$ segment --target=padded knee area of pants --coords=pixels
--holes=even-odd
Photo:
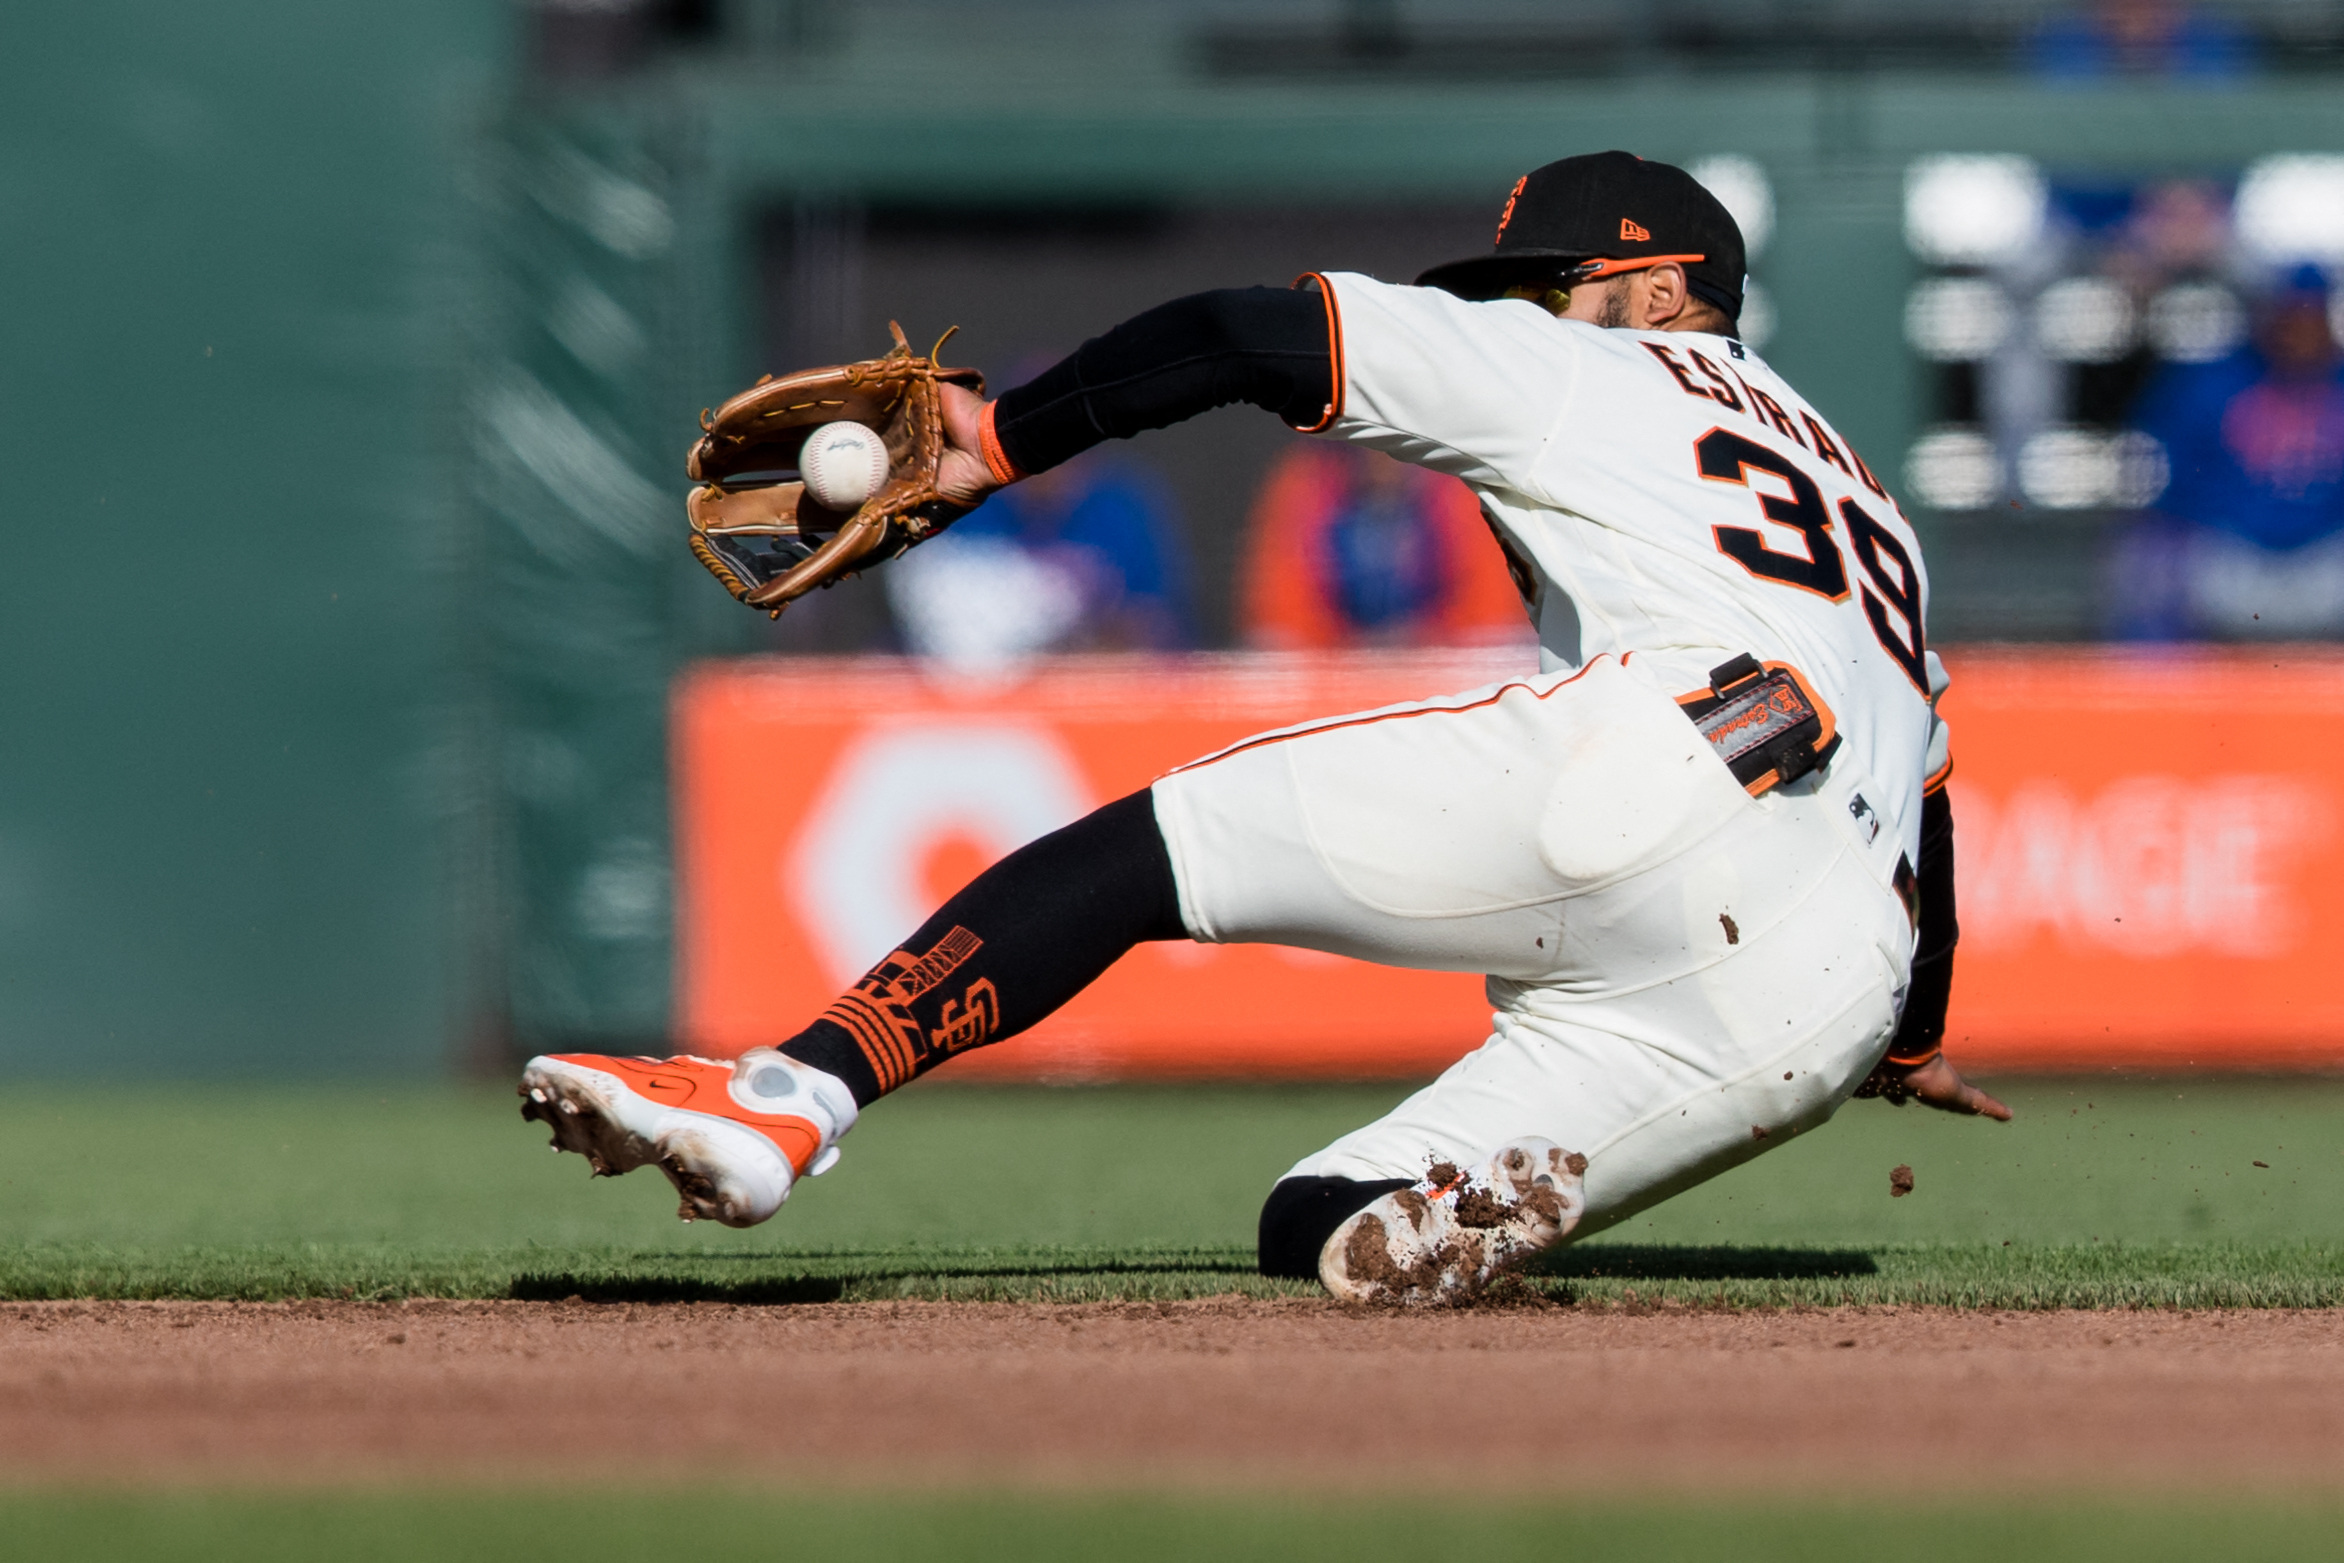
[[[1337,1177],[1291,1177],[1281,1180],[1270,1193],[1261,1212],[1258,1236],[1258,1269],[1265,1276],[1316,1280],[1321,1249],[1338,1226],[1381,1195],[1410,1186],[1406,1179],[1360,1181]]]

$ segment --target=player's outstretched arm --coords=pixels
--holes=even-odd
[[[1295,428],[1321,428],[1331,416],[1336,396],[1331,306],[1317,290],[1254,287],[1197,293],[1150,309],[1086,342],[1061,362],[988,404],[959,387],[941,386],[949,448],[938,480],[945,497],[968,504],[1022,476],[1046,471],[1105,440],[1169,426],[1221,406],[1246,403],[1271,411]]]

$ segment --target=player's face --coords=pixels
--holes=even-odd
[[[1670,263],[1606,278],[1581,282],[1566,291],[1537,282],[1510,287],[1502,296],[1539,303],[1559,318],[1581,321],[1608,329],[1714,329],[1710,311],[1691,295],[1682,267]]]
[[[1650,300],[1649,272],[1634,272],[1578,285],[1571,291],[1565,308],[1558,312],[1561,318],[1579,320],[1608,329],[1644,327]]]
[[[1642,274],[1628,275],[1580,283],[1567,290],[1536,284],[1523,284],[1507,289],[1503,297],[1537,302],[1558,318],[1578,320],[1608,328],[1628,326],[1634,322],[1632,297],[1627,286]]]

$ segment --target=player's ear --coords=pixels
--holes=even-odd
[[[1684,271],[1677,263],[1664,263],[1645,270],[1645,324],[1648,328],[1665,326],[1683,314],[1690,304],[1691,296]]]

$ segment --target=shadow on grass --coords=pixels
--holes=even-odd
[[[1777,1280],[1871,1276],[1880,1272],[1871,1253],[1852,1249],[1804,1249],[1767,1247],[1620,1245],[1583,1248],[1565,1248],[1531,1263],[1529,1273],[1547,1277],[1588,1279]]]
[[[1169,1255],[1160,1257],[980,1258],[955,1259],[948,1254],[925,1254],[915,1251],[869,1252],[835,1251],[809,1254],[775,1254],[707,1252],[641,1255],[642,1263],[672,1259],[695,1264],[796,1262],[839,1269],[855,1278],[895,1278],[907,1276],[969,1278],[1174,1274],[1255,1274],[1259,1266],[1253,1255]]]
[[[728,1280],[669,1275],[582,1276],[572,1272],[525,1273],[514,1278],[507,1294],[515,1300],[661,1303],[710,1301],[762,1306],[836,1302],[855,1281],[917,1279],[948,1280],[1256,1273],[1256,1263],[1214,1256],[1175,1256],[1166,1258],[956,1261],[942,1256],[924,1258],[897,1253],[849,1254],[820,1255],[820,1262],[843,1273],[829,1276],[789,1275]],[[715,1258],[772,1262],[773,1255],[694,1255],[642,1256],[651,1262],[665,1256],[699,1265]]]
[[[835,1302],[844,1295],[846,1281],[835,1277],[790,1277],[732,1282],[715,1282],[673,1277],[582,1277],[556,1273],[520,1275],[513,1280],[508,1295],[515,1300],[550,1301],[575,1300],[596,1303],[658,1303],[717,1302],[761,1306],[780,1306]]]
[[[835,1271],[829,1275],[774,1275],[728,1279],[682,1274],[584,1275],[569,1271],[526,1273],[513,1278],[508,1295],[519,1300],[630,1303],[720,1302],[756,1306],[783,1306],[837,1302],[858,1282],[885,1280],[1045,1280],[1050,1278],[1254,1273],[1255,1265],[1234,1255],[1187,1254],[1146,1257],[1036,1256],[1025,1261],[1006,1256],[830,1253],[796,1260]],[[1619,1245],[1562,1250],[1533,1263],[1531,1275],[1558,1280],[1776,1281],[1849,1278],[1880,1273],[1873,1255],[1863,1250],[1714,1246]],[[680,1266],[702,1264],[713,1255],[674,1255]],[[731,1256],[773,1263],[779,1255]],[[657,1263],[662,1256],[644,1255],[635,1261]]]

